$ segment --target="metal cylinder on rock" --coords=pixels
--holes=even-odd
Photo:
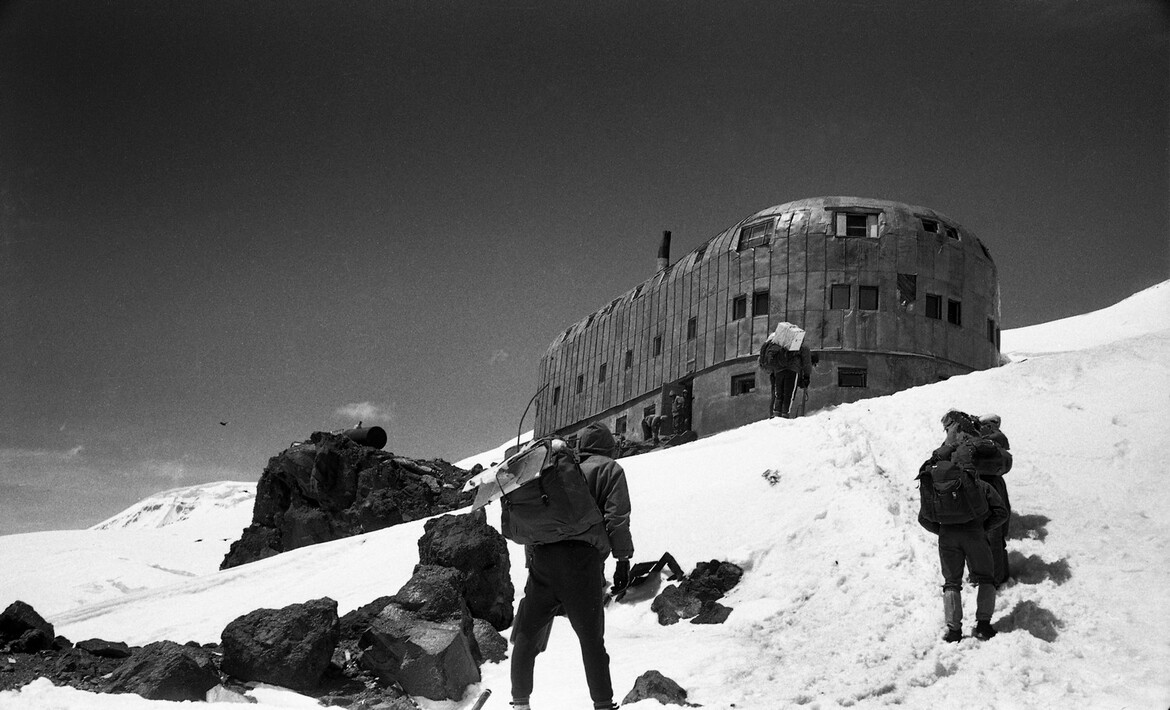
[[[372,427],[362,427],[345,430],[342,435],[358,444],[375,448],[380,450],[387,444],[388,438],[386,431],[382,427],[374,426]]]

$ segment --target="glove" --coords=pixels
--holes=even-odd
[[[808,388],[810,381],[809,376],[805,374],[801,374],[798,380],[798,384],[799,388],[804,389]]]
[[[629,584],[629,577],[630,565],[628,560],[624,559],[619,559],[616,564],[613,582],[613,592],[624,590]]]

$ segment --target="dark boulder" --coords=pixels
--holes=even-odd
[[[135,652],[112,673],[105,688],[106,693],[133,693],[148,699],[179,701],[190,700],[203,702],[208,691],[219,684],[219,675],[209,654],[203,651],[189,648],[170,641],[159,641],[148,645]]]
[[[483,510],[471,514],[445,515],[426,521],[424,532],[418,543],[420,564],[442,566],[459,570],[463,576],[462,593],[473,617],[488,620],[498,631],[508,628],[513,620],[513,606],[515,590],[511,580],[511,562],[506,540],[496,529],[487,524]]]
[[[116,659],[123,658],[131,657],[131,650],[127,644],[123,642],[112,642],[101,639],[95,638],[81,641],[76,644],[75,647],[97,656]]]
[[[649,670],[636,679],[634,686],[623,700],[622,705],[632,704],[648,699],[656,699],[660,704],[687,705],[687,691],[680,686],[674,681],[655,670]]]
[[[359,444],[344,435],[316,432],[306,441],[294,445],[270,459],[258,483],[251,523],[231,547],[220,568],[224,569],[260,559],[292,549],[372,531],[467,506],[474,495],[461,489],[471,474],[440,459],[424,461],[397,456],[389,452]]]
[[[37,613],[33,607],[22,601],[17,600],[11,603],[0,615],[0,650],[8,646],[12,652],[32,653],[52,648],[55,635],[53,626]]]
[[[276,609],[257,609],[230,622],[222,633],[223,658],[221,664],[222,671],[239,679],[264,682],[298,690],[308,690],[318,687],[338,643],[340,625],[335,601],[327,597]]]
[[[408,694],[436,700],[460,700],[467,687],[481,679],[472,649],[473,637],[469,637],[459,619],[444,621],[430,621],[391,602],[385,607],[360,640],[362,651],[361,666],[374,673],[385,683],[398,683]]]
[[[474,619],[473,632],[476,644],[479,650],[480,661],[501,662],[508,657],[508,641],[497,631],[493,625],[484,619]]]

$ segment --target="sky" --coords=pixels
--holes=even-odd
[[[844,406],[794,420],[765,420],[675,448],[621,459],[631,496],[634,561],[650,561],[669,551],[686,572],[713,558],[743,567],[745,576],[720,602],[733,610],[722,625],[659,625],[649,597],[607,607],[606,641],[619,702],[640,674],[654,668],[684,687],[689,701],[711,710],[918,708],[1118,708],[1164,710],[1170,703],[1170,570],[1165,563],[1170,530],[1170,489],[1163,485],[1170,364],[1170,280],[1103,312],[1003,332],[1003,344],[1014,360],[1003,367]],[[158,640],[216,642],[229,621],[256,608],[276,608],[329,595],[343,614],[402,587],[413,573],[425,520],[299,549],[221,572],[217,564],[250,515],[254,484],[216,484],[142,501],[104,529],[40,532],[0,537],[0,608],[21,598],[72,640],[96,637],[139,645]],[[942,437],[939,415],[952,407],[1000,414],[1014,457],[1005,480],[1015,514],[1035,520],[1026,526],[1017,517],[1008,546],[1017,580],[999,590],[992,619],[996,638],[945,643],[936,537],[919,527],[915,474]],[[537,659],[533,704],[541,709],[589,706],[576,638],[564,620],[555,621],[548,650]],[[78,692],[43,680],[0,694],[2,710],[162,710],[172,703]],[[464,710],[483,688],[494,690],[488,709],[507,705],[509,683],[507,662],[482,666],[482,681],[469,687],[464,702],[417,700],[424,710]],[[270,687],[250,691],[259,709],[314,707],[312,699]],[[522,590],[526,574],[521,546],[508,545],[514,587]],[[1055,629],[1016,622],[1029,607],[1058,621]],[[963,590],[965,635],[973,627],[973,587]],[[499,529],[500,505],[486,507],[487,522]],[[657,700],[629,705],[630,710],[661,710]]]
[[[1004,329],[1100,309],[1165,278],[1169,271],[1170,19],[1157,0],[983,0],[975,2],[506,2],[110,1],[8,0],[0,10],[0,532],[89,526],[156,490],[216,480],[256,480],[269,457],[316,431],[375,424],[388,430],[388,449],[409,457],[460,460],[532,425],[520,417],[536,388],[539,357],[562,330],[652,275],[661,232],[671,230],[675,259],[761,208],[816,195],[859,195],[929,206],[979,234],[999,265]]]

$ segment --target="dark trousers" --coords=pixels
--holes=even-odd
[[[988,540],[991,548],[993,563],[993,573],[994,583],[998,586],[1004,584],[1010,575],[1006,545],[1011,509],[1007,489],[1002,476],[995,475],[981,476],[981,480],[988,483],[1000,497],[1009,514],[1009,521],[988,532]]]
[[[940,526],[938,541],[941,568],[943,576],[944,610],[947,626],[958,629],[962,616],[961,591],[964,566],[970,571],[970,580],[978,586],[976,617],[977,621],[990,621],[994,608],[996,591],[993,579],[993,561],[990,543],[980,521],[965,524]]]
[[[603,596],[606,583],[601,553],[590,544],[578,540],[533,546],[525,592],[515,617],[512,636],[514,645],[511,661],[512,699],[528,699],[532,692],[535,657],[543,649],[542,634],[552,622],[559,607],[563,610],[579,640],[586,678],[591,698],[596,705],[611,702],[613,694],[608,655],[604,641],[604,617]]]
[[[771,416],[790,417],[790,411],[794,397],[798,378],[796,372],[789,370],[781,370],[770,374],[772,398],[771,405]]]

